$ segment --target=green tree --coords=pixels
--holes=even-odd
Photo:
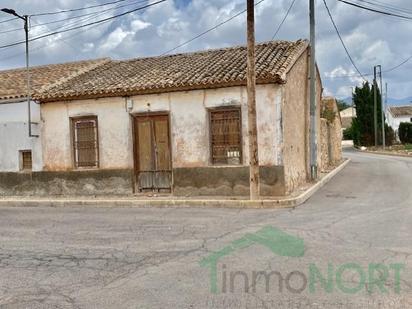
[[[367,81],[360,87],[356,87],[353,96],[353,100],[356,110],[357,117],[352,121],[352,134],[354,138],[354,143],[358,145],[370,146],[374,145],[374,86],[369,84]],[[381,100],[379,88],[377,90],[377,107],[378,137],[378,142],[382,144],[381,130],[382,126],[381,111]],[[355,136],[359,139],[355,141]]]
[[[342,100],[337,100],[337,106],[339,111],[341,111],[350,107],[352,106],[350,105],[344,101]]]
[[[399,130],[398,131],[400,140],[403,144],[412,143],[412,123],[402,122],[401,122],[399,126]]]

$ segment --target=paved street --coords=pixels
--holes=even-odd
[[[345,169],[306,203],[294,209],[265,210],[146,208],[0,208],[0,308],[411,308],[412,302],[412,159],[347,152],[352,161]],[[202,259],[243,237],[269,227],[275,228],[304,241],[304,255],[298,257],[278,254],[259,244],[245,245],[233,245],[234,250],[218,260],[216,273],[217,293],[211,293],[211,267],[198,264]],[[269,286],[261,272],[279,272],[269,277]]]

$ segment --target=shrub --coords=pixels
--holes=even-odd
[[[399,132],[398,130],[400,140],[403,144],[412,143],[412,123],[402,122],[399,126]]]
[[[352,131],[350,126],[349,128],[346,128],[343,132],[343,140],[351,140],[353,139],[352,135]]]
[[[389,125],[385,123],[385,144],[388,146],[392,146],[395,142],[395,133],[393,129]]]
[[[354,118],[350,127],[344,130],[343,135],[343,139],[346,140],[353,140],[354,144],[354,145],[359,146],[361,142],[360,139],[360,131],[358,122],[356,118],[355,119]]]

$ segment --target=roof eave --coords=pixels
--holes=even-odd
[[[205,84],[187,86],[183,87],[168,87],[147,89],[126,91],[117,91],[107,92],[92,94],[75,94],[68,96],[60,96],[56,97],[50,96],[44,96],[34,97],[34,99],[40,103],[49,103],[63,101],[83,100],[90,99],[96,99],[108,97],[120,97],[140,95],[155,94],[159,94],[172,92],[187,91],[214,89],[230,87],[242,86],[246,86],[246,79],[241,81],[213,84],[203,85]],[[255,84],[282,84],[286,83],[286,76],[280,76],[276,75],[274,78],[266,79],[257,79]]]

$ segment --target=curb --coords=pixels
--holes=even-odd
[[[43,199],[0,199],[0,207],[4,206],[13,207],[77,207],[81,206],[105,207],[111,208],[118,207],[132,207],[149,208],[153,207],[166,208],[196,207],[219,208],[253,208],[257,209],[284,208],[292,208],[302,204],[327,183],[349,163],[351,159],[346,160],[316,183],[308,189],[296,197],[275,200],[270,199],[260,200],[217,200],[195,199],[172,199],[168,200],[148,199],[112,199],[92,199],[88,200],[62,199],[49,200]]]
[[[356,150],[362,153],[372,154],[381,155],[385,155],[395,157],[397,157],[412,158],[412,155],[402,154],[391,153],[387,152],[377,151],[378,152],[372,151],[363,151],[358,149]]]

